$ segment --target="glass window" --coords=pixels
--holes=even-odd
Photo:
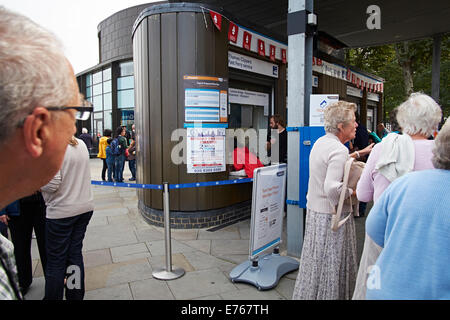
[[[126,76],[133,75],[134,73],[133,65],[133,61],[128,61],[130,62],[125,62],[120,64],[120,75],[121,77]]]
[[[134,90],[124,90],[122,91],[118,91],[118,108],[134,108]]]
[[[104,106],[104,110],[111,110],[112,108],[112,93],[107,93],[103,95]]]
[[[88,98],[92,96],[92,87],[87,87],[86,90],[86,97]]]
[[[98,120],[96,119],[102,119],[103,117],[103,113],[101,112],[98,112],[94,113],[94,119]]]
[[[101,95],[102,93],[102,84],[100,83],[101,84],[97,84],[93,86],[93,93],[94,97],[96,95]]]
[[[109,68],[104,70],[103,71],[103,81],[111,80],[111,68]]]
[[[135,88],[134,87],[134,76],[127,76],[129,77],[118,78],[118,90],[129,89]]]
[[[86,74],[86,87],[88,87],[92,85],[92,74],[88,74],[87,76]]]
[[[93,75],[93,84],[97,84],[102,82],[102,72],[101,71],[94,74]]]
[[[111,129],[112,131],[112,111],[105,111],[104,114],[104,128],[107,129]]]
[[[97,96],[93,97],[93,103],[94,111],[101,111],[103,110],[102,101],[102,95]]]
[[[112,90],[112,84],[111,80],[104,82],[103,85],[103,92],[106,93],[111,92]]]

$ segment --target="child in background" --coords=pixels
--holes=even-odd
[[[108,169],[108,182],[113,182],[113,173],[115,173],[114,166],[115,158],[115,157],[112,153],[111,147],[110,145],[113,139],[112,138],[108,138],[110,139],[107,139],[107,146],[105,150],[106,154],[106,161]],[[115,174],[114,175],[114,180],[116,180]]]

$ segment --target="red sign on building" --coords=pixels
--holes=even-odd
[[[231,22],[229,24],[229,29],[228,38],[230,42],[236,43],[237,41],[239,27],[235,24]]]
[[[245,49],[250,51],[251,47],[252,34],[251,34],[246,31],[244,31],[243,38],[243,45],[244,49]]]
[[[262,56],[265,56],[265,42],[263,40],[259,39],[258,40],[258,54]]]

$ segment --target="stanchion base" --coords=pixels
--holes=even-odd
[[[171,272],[170,272],[163,268],[159,268],[155,270],[154,270],[152,274],[153,278],[160,280],[173,280],[181,277],[185,274],[185,270],[181,268],[179,268],[173,267]]]

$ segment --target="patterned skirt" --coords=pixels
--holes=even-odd
[[[308,209],[306,219],[305,235],[300,262],[299,270],[293,293],[293,300],[347,300],[351,299],[354,291],[357,272],[357,261],[356,238],[355,226],[353,216],[342,226],[336,232],[331,230],[331,214],[318,213]]]

